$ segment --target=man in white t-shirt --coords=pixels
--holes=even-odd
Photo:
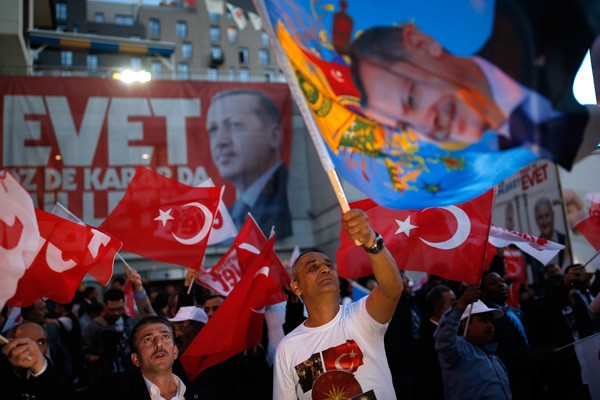
[[[326,255],[315,249],[310,249],[299,256],[292,269],[291,290],[304,301],[309,318],[283,339],[277,349],[274,372],[274,399],[322,399],[337,395],[346,398],[389,399],[396,398],[384,348],[384,335],[402,292],[403,285],[396,263],[384,244],[382,237],[373,231],[364,212],[360,210],[350,210],[343,215],[343,223],[346,231],[351,239],[362,243],[369,256],[378,285],[367,297],[349,305],[339,305],[339,280],[335,265]]]

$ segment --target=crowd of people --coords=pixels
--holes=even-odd
[[[519,304],[507,305],[509,291],[500,255],[482,275],[480,285],[467,285],[432,276],[415,291],[408,277],[398,269],[382,238],[372,230],[365,214],[355,209],[343,215],[343,224],[351,238],[364,244],[375,274],[369,278],[370,295],[352,303],[342,293],[336,266],[320,249],[305,249],[291,268],[291,283],[285,288],[288,295],[280,327],[286,337],[277,339],[267,331],[273,327],[266,322],[262,345],[249,349],[207,369],[190,381],[179,358],[226,299],[195,284],[192,270],[178,288],[172,284],[159,291],[134,270],[127,270],[137,309],[136,316],[127,316],[124,291],[125,278],[115,277],[100,301],[97,287],[81,287],[70,304],[59,304],[41,298],[32,305],[21,309],[22,323],[6,326],[6,307],[0,329],[9,342],[3,346],[0,362],[0,381],[5,399],[126,399],[269,399],[322,398],[342,386],[345,398],[378,399],[590,399],[589,389],[581,383],[581,370],[573,347],[567,345],[600,331],[600,276],[575,263],[564,270],[552,263],[545,268],[545,280],[535,285],[521,285]]]

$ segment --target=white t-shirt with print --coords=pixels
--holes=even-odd
[[[310,328],[302,324],[284,338],[277,347],[274,375],[273,400],[299,399],[306,400],[333,397],[344,392],[347,398],[374,399],[384,400],[396,398],[384,346],[384,335],[388,325],[379,323],[370,316],[366,309],[366,296],[357,302],[347,305],[342,305],[334,319],[322,326]]]

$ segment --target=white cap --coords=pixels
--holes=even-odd
[[[200,308],[193,306],[188,306],[184,307],[181,307],[173,318],[170,318],[169,321],[174,322],[180,322],[184,321],[191,320],[197,321],[206,324],[208,321],[208,317],[204,310]]]
[[[499,318],[504,315],[504,311],[499,309],[487,307],[481,300],[476,301],[478,302],[473,303],[471,312],[471,305],[468,305],[466,309],[461,316],[461,320],[462,320],[468,317],[469,313],[471,313],[471,315],[492,312],[493,318]]]

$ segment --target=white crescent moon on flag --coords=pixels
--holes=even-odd
[[[237,246],[240,248],[248,251],[255,254],[259,254],[260,252],[256,247],[246,242],[245,242]]]
[[[347,355],[347,353],[342,353],[335,361],[335,368],[338,370],[349,372],[352,369],[348,370],[347,370],[341,367],[340,362],[340,361],[343,357]]]
[[[437,248],[443,250],[449,250],[460,246],[469,236],[471,228],[470,220],[467,214],[461,209],[453,205],[446,207],[438,207],[449,211],[454,216],[457,222],[457,229],[453,236],[447,240],[442,242],[431,242],[419,237],[419,239],[430,247]]]
[[[268,277],[270,270],[268,266],[263,266],[255,273],[254,278],[255,278],[260,275],[264,275],[264,276]],[[263,309],[256,310],[252,308],[250,309],[254,312],[258,314],[264,314],[265,312],[265,307],[261,308]]]
[[[204,224],[201,230],[194,236],[188,239],[184,239],[179,237],[173,233],[171,233],[175,240],[182,244],[187,245],[193,245],[198,243],[206,237],[210,230],[212,223],[212,214],[208,208],[202,204],[198,202],[193,202],[182,205],[182,207],[193,207],[197,208],[203,212],[204,216]]]
[[[77,265],[75,261],[71,260],[64,261],[61,250],[57,247],[52,244],[53,243],[48,242],[46,253],[46,261],[48,265],[53,271],[61,273],[74,267]]]

